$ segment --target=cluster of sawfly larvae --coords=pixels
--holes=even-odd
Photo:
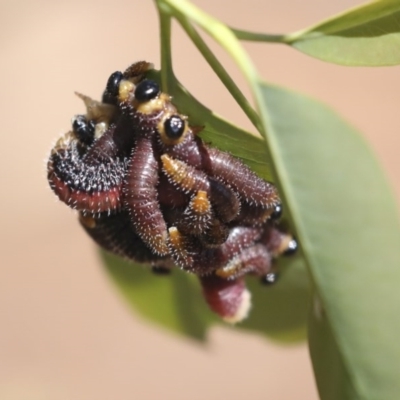
[[[109,77],[101,102],[77,93],[86,106],[86,115],[76,115],[72,121],[72,128],[56,142],[48,160],[48,182],[59,199],[78,212],[81,225],[95,242],[105,250],[133,261],[150,265],[155,273],[167,273],[176,266],[199,277],[205,298],[211,309],[228,322],[237,322],[246,317],[251,305],[250,294],[246,287],[244,277],[249,274],[258,276],[264,284],[274,283],[277,276],[272,260],[282,254],[292,254],[298,245],[291,235],[280,230],[278,223],[281,212],[281,203],[276,189],[272,184],[261,179],[240,161],[229,154],[205,144],[198,135],[202,128],[190,126],[187,117],[180,114],[169,95],[160,91],[158,83],[145,77],[152,65],[143,61],[132,65],[124,72],[115,72]]]

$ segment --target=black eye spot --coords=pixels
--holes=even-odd
[[[274,220],[279,220],[282,215],[283,209],[281,204],[277,204],[274,208],[274,210],[271,215],[270,218]]]
[[[276,283],[279,278],[279,274],[275,272],[270,272],[261,278],[261,283],[265,285],[271,285],[275,283]]]
[[[283,254],[286,256],[289,256],[295,254],[298,248],[298,244],[296,240],[294,239],[292,239],[288,244],[288,246],[286,250],[285,250]]]
[[[110,96],[115,97],[118,95],[119,89],[119,85],[122,79],[123,79],[123,75],[121,71],[116,71],[110,76],[107,82],[106,89],[106,91]]]
[[[154,81],[150,80],[144,80],[138,84],[135,90],[135,97],[137,101],[141,102],[145,102],[155,98],[159,95],[160,91],[159,85]]]
[[[180,116],[176,115],[174,115],[166,120],[164,123],[165,134],[166,134],[168,138],[173,139],[179,139],[182,135],[184,133],[185,127],[185,122]]]
[[[85,144],[90,145],[94,139],[95,125],[93,121],[88,121],[84,115],[77,115],[73,121],[72,126],[73,131],[76,135],[78,137],[79,141]]]

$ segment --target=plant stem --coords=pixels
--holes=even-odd
[[[179,22],[188,35],[217,75],[236,101],[259,132],[261,128],[261,123],[257,113],[255,111],[251,106],[246,98],[233,80],[226,71],[223,66],[212,52],[193,26],[189,21],[178,14],[177,18]]]
[[[157,7],[159,14],[160,28],[160,41],[161,63],[161,82],[163,90],[167,92],[171,91],[175,81],[172,64],[171,51],[171,19],[170,15],[163,11],[161,7]],[[160,4],[157,1],[157,6]]]
[[[258,101],[261,93],[257,93],[257,89],[258,75],[254,66],[249,57],[231,30],[225,25],[216,19],[201,10],[186,0],[157,0],[166,4],[170,7],[172,15],[178,19],[184,19],[189,18],[202,28],[206,32],[231,56],[247,80],[256,99]],[[257,123],[257,127],[261,133],[265,134],[264,127]]]
[[[231,31],[233,32],[237,39],[247,41],[263,42],[274,43],[287,44],[287,40],[286,35],[280,35],[251,32],[230,27]]]

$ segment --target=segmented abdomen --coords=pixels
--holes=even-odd
[[[51,155],[48,164],[48,179],[51,187],[59,199],[71,207],[85,213],[94,214],[105,212],[111,213],[117,210],[121,207],[121,193],[124,174],[125,176],[125,162],[118,159],[111,159],[106,163],[99,163],[91,165],[86,163],[84,158],[81,157],[75,145],[68,149],[61,149]]]
[[[209,148],[203,147],[204,156],[203,157],[203,166],[208,174],[232,186],[247,203],[258,206],[270,208],[279,203],[279,197],[275,186],[267,182],[260,178],[245,165],[241,161],[236,159],[230,155],[215,148]]]
[[[271,271],[271,255],[266,247],[261,244],[255,244],[244,249],[234,257],[224,266],[216,271],[216,275],[225,279],[236,279],[249,273],[255,274],[259,276],[265,275]]]
[[[151,140],[146,138],[139,138],[134,148],[130,161],[124,190],[125,202],[126,206],[129,211],[132,222],[138,234],[147,245],[155,252],[160,255],[164,255],[168,253],[167,240],[167,228],[158,202],[157,187],[159,179],[158,174],[158,164],[155,158]]]
[[[136,233],[130,221],[129,214],[124,211],[113,215],[103,215],[97,218],[88,217],[80,214],[80,223],[92,239],[100,246],[104,249],[112,253],[140,263],[149,263],[153,265],[168,262],[170,261],[154,254],[152,250],[144,244],[144,243]]]

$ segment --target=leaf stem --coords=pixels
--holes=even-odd
[[[274,43],[287,44],[287,39],[286,35],[278,34],[268,34],[253,32],[251,32],[230,27],[231,31],[233,32],[237,39],[246,41],[263,42]]]
[[[198,25],[216,41],[234,60],[250,85],[257,102],[260,96],[256,92],[257,88],[256,83],[258,79],[258,75],[252,62],[238,40],[230,29],[225,25],[216,19],[209,15],[186,0],[156,0],[158,7],[161,12],[167,12],[180,21],[190,19]],[[257,123],[256,126],[260,133],[265,134],[265,130],[261,123]],[[247,115],[248,110],[244,109]],[[229,86],[227,90],[232,90]],[[210,62],[208,58],[205,59]],[[241,103],[238,104],[242,107]],[[236,97],[234,98],[238,101]]]
[[[233,97],[259,132],[262,129],[259,117],[246,98],[233,80],[226,71],[225,69],[193,26],[188,20],[180,15],[177,15],[177,20],[196,46],[211,67]]]
[[[162,6],[160,6],[160,2],[156,1],[157,7],[159,13],[160,29],[160,41],[161,63],[161,84],[163,89],[167,92],[171,92],[174,85],[175,79],[173,71],[171,52],[171,18],[169,14],[162,10]]]

